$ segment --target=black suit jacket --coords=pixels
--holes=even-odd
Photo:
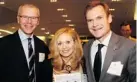
[[[21,82],[28,81],[28,77],[29,71],[25,54],[18,32],[13,33],[15,34],[9,35],[1,39],[0,46],[0,81],[4,81],[9,82],[7,81],[13,82],[17,82],[15,81]],[[44,42],[39,39],[35,36],[34,37],[35,53],[35,63],[36,77],[36,81],[45,81],[49,82],[52,81],[52,67],[51,62],[47,57],[49,53],[49,49],[48,48],[44,43]],[[46,56],[44,61],[43,62],[39,62],[39,53],[45,53],[45,57]]]

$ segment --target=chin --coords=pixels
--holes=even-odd
[[[103,36],[93,36],[97,39],[99,39]]]
[[[96,38],[100,38],[102,36],[99,34],[94,34],[93,36]]]

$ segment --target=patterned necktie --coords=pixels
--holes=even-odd
[[[101,53],[101,48],[105,45],[101,44],[98,44],[98,50],[95,56],[94,63],[94,70],[93,68],[94,72],[95,79],[98,83],[100,77],[101,71],[101,56],[102,58]]]
[[[28,47],[29,61],[29,75],[28,79],[29,77],[29,82],[34,82],[35,81],[35,77],[34,66],[34,55],[32,46],[31,42],[31,38],[28,38]]]

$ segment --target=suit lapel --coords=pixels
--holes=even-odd
[[[16,56],[17,60],[21,60],[19,62],[16,63],[19,64],[19,65],[22,64],[22,66],[24,66],[23,68],[26,68],[26,71],[28,71],[28,64],[27,64],[27,60],[26,59],[25,53],[18,32],[16,32],[13,34],[13,37],[15,37],[15,39],[13,41],[16,44],[14,44],[14,48],[16,48],[16,52],[17,52],[17,57]],[[19,62],[21,62],[19,63]],[[23,63],[23,64],[22,64]]]
[[[88,66],[86,66],[90,72],[86,72],[91,74],[87,74],[90,76],[87,78],[92,79],[95,81],[94,73],[93,70],[92,65],[91,56],[90,51],[91,53],[91,47],[93,43],[94,39],[92,40],[90,40],[88,45],[87,48],[88,51],[86,55],[87,55],[86,59],[87,57],[87,64],[86,65]]]
[[[104,62],[102,72],[100,77],[100,81],[104,79],[103,78],[107,72],[108,69],[113,59],[113,57],[115,54],[115,50],[119,49],[118,48],[116,43],[117,43],[119,39],[118,40],[118,36],[114,33],[112,33],[112,36],[111,36],[107,50]]]
[[[39,57],[38,50],[37,49],[39,46],[38,45],[36,36],[34,36],[34,42],[35,54],[35,72],[38,73],[37,71],[39,67],[38,68],[39,64],[38,66],[39,61],[38,63]],[[37,75],[37,74],[36,73],[36,75]]]

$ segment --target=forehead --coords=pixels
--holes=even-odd
[[[39,14],[38,9],[37,9],[33,7],[31,7],[25,6],[21,8],[19,12],[21,15],[29,15],[38,16]]]
[[[93,7],[93,8],[88,10],[86,15],[88,19],[88,17],[93,17],[93,18],[98,16],[99,15],[106,15],[106,13],[104,9],[101,5],[97,5],[99,6]]]
[[[67,33],[64,33],[60,35],[59,36],[57,40],[57,41],[61,41],[72,40],[72,36],[71,35]]]
[[[122,29],[125,30],[130,30],[130,25],[125,25],[127,26],[122,26]]]

